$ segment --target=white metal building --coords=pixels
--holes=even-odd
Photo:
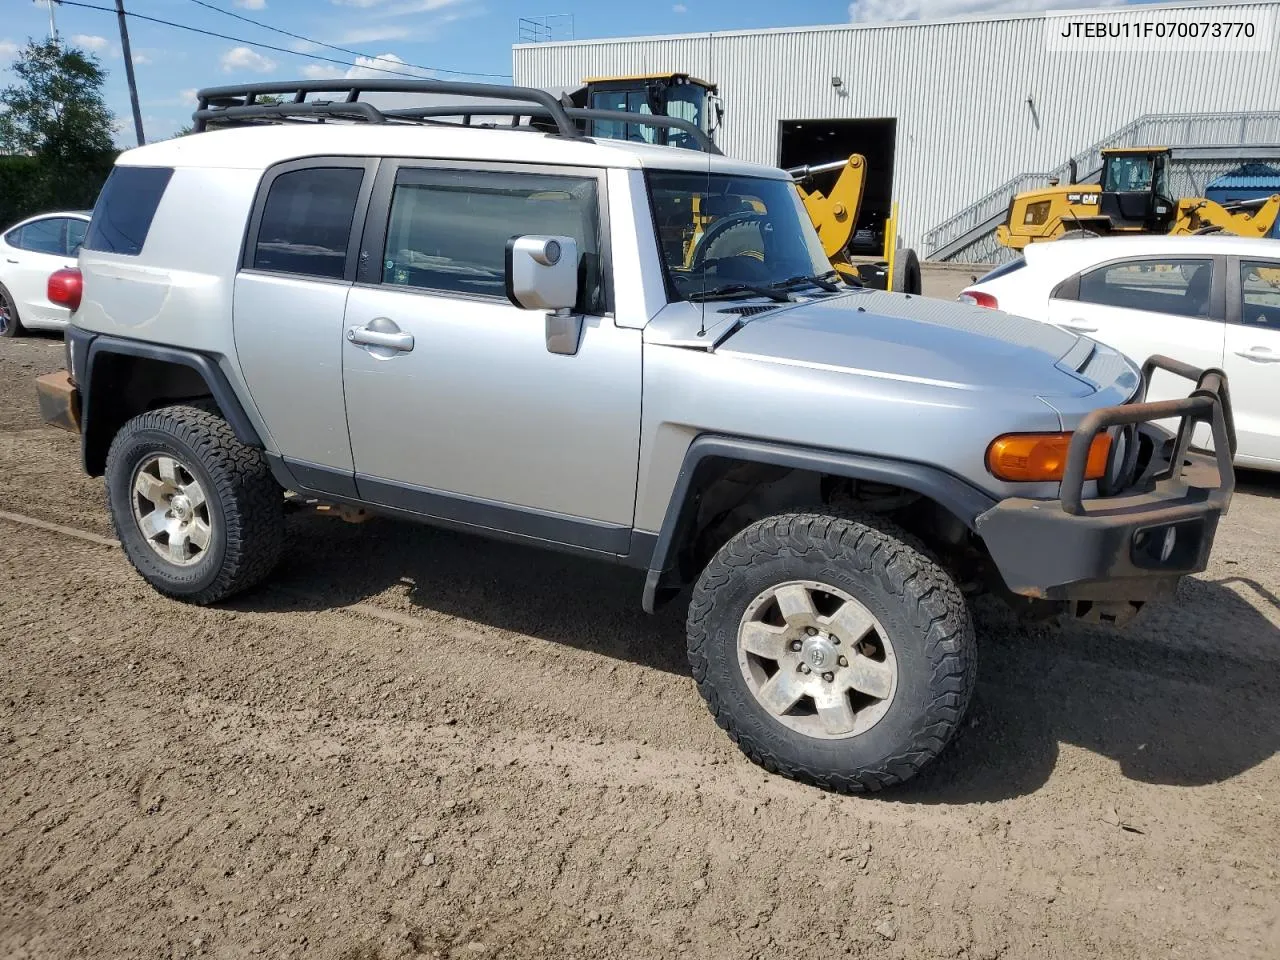
[[[1065,172],[1065,160],[1078,155],[1082,173],[1089,170],[1100,146],[1143,145],[1280,144],[1280,61],[1274,29],[1261,50],[1181,53],[1118,50],[1113,43],[1088,51],[1048,50],[1045,14],[992,16],[932,22],[897,22],[515,45],[512,71],[517,84],[545,87],[573,86],[588,76],[685,72],[718,84],[726,112],[716,140],[728,155],[785,166],[831,160],[855,150],[867,154],[872,179],[886,189],[868,188],[868,203],[887,208],[890,193],[900,206],[900,241],[934,256],[951,244],[950,257],[981,260],[992,252],[962,240],[982,223],[1002,217],[1013,191]],[[1194,11],[1196,20],[1270,22],[1280,31],[1280,3],[1229,3],[1140,6],[1141,11]],[[816,128],[828,132],[831,155],[817,155]]]

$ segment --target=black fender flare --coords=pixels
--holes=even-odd
[[[223,416],[241,442],[257,448],[264,448],[263,441],[227,378],[219,366],[215,356],[194,350],[162,346],[148,342],[92,333],[68,326],[66,336],[80,397],[83,466],[89,476],[100,476],[105,468],[105,448],[111,443],[101,444],[95,417],[94,394],[101,389],[110,389],[111,385],[99,382],[95,374],[98,360],[109,355],[137,357],[190,368],[203,380]]]
[[[696,514],[695,482],[718,462],[739,461],[809,470],[814,472],[895,485],[927,497],[948,510],[971,530],[976,530],[976,520],[998,501],[959,477],[932,465],[847,452],[791,445],[722,435],[702,434],[689,444],[670,498],[662,526],[656,538],[645,581],[642,604],[645,611],[651,613],[680,588],[669,586],[681,534]]]

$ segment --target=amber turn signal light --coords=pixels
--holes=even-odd
[[[988,448],[986,459],[987,468],[997,478],[1008,481],[1058,481],[1062,479],[1073,433],[1030,433],[1005,435],[994,440]],[[1111,439],[1105,432],[1096,436],[1090,446],[1085,473],[1085,480],[1097,480],[1105,476],[1110,452]]]

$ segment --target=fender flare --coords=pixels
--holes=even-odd
[[[143,358],[190,368],[203,380],[224,418],[240,441],[256,448],[265,448],[262,440],[230,383],[213,356],[193,350],[161,346],[148,342],[103,335],[95,335],[69,327],[67,331],[68,351],[74,354],[73,362],[80,391],[82,443],[82,456],[86,472],[91,476],[102,475],[105,462],[105,451],[98,451],[95,443],[94,392],[102,386],[95,383],[95,370],[98,359],[104,356],[117,355]]]
[[[801,469],[842,477],[891,484],[926,496],[948,510],[974,532],[977,518],[998,503],[995,499],[961,478],[932,465],[818,448],[803,447],[729,436],[705,434],[696,437],[687,450],[671,494],[664,520],[655,542],[646,577],[642,601],[643,610],[652,613],[680,588],[670,586],[669,577],[675,562],[679,537],[696,512],[696,500],[691,494],[697,480],[719,461],[742,461]]]

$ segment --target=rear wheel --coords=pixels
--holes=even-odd
[[[922,277],[920,264],[916,252],[910,248],[904,248],[895,252],[892,280],[892,292],[919,295],[922,291]]]
[[[746,528],[717,553],[695,586],[688,622],[689,657],[697,685],[713,715],[749,758],[771,771],[841,792],[874,791],[909,779],[940,752],[958,726],[969,701],[976,674],[975,640],[967,607],[957,585],[901,531],[878,518],[807,513],[770,517]]]
[[[239,442],[228,424],[214,412],[189,406],[172,406],[145,413],[127,422],[112,442],[105,467],[108,502],[117,535],[127,556],[141,575],[161,593],[202,605],[216,602],[253,585],[269,575],[281,553],[283,537],[283,492],[274,480],[262,452]]]
[[[0,337],[14,337],[20,334],[22,330],[19,316],[15,302],[6,288],[0,285]]]

